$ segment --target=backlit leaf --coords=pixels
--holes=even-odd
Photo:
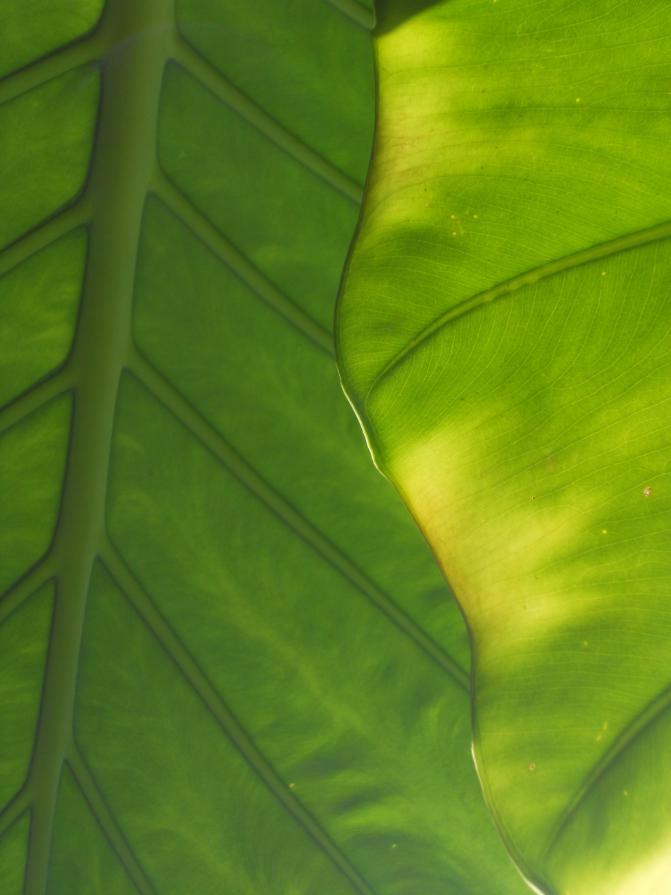
[[[669,670],[671,660],[669,534],[671,528],[669,399],[671,182],[669,156],[671,18],[666,3],[444,0],[430,4],[382,0],[376,43],[380,96],[375,151],[363,217],[340,307],[338,332],[343,379],[367,432],[377,463],[395,483],[426,534],[468,618],[474,654],[475,753],[484,790],[503,835],[524,872],[544,892],[565,895],[657,895],[669,888],[671,861]]]

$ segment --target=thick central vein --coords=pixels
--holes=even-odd
[[[25,895],[44,895],[47,885],[47,867],[61,769],[70,745],[81,637],[92,563],[100,548],[104,524],[106,485],[118,381],[129,350],[134,272],[144,200],[153,168],[162,71],[171,46],[173,25],[172,0],[109,0],[101,31],[102,45],[107,48],[103,61],[102,98],[88,191],[91,199],[90,243],[79,325],[71,362],[74,379],[74,410],[67,472],[59,521],[53,549],[57,579],[57,596],[42,705],[30,778],[33,807]]]

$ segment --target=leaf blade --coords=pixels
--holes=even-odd
[[[631,793],[653,786],[644,762],[606,799],[606,779],[619,779],[618,755],[651,753],[655,708],[666,706],[664,593],[669,579],[663,544],[668,509],[666,490],[669,435],[666,343],[670,327],[664,301],[669,229],[663,206],[671,186],[658,142],[667,114],[655,80],[664,73],[668,28],[650,29],[648,14],[601,3],[596,10],[553,4],[540,14],[525,2],[489,10],[467,1],[435,4],[404,19],[402,2],[381,4],[393,25],[377,38],[381,96],[375,159],[363,216],[339,309],[339,357],[344,381],[367,429],[377,462],[394,481],[427,536],[466,613],[475,653],[475,739],[481,781],[505,839],[526,873],[542,890],[556,892],[655,891],[667,865],[664,848],[665,808],[655,806],[655,830],[628,800]],[[632,74],[616,105],[614,83],[624,71]],[[612,127],[619,114],[634,141]]]
[[[10,106],[20,93],[101,55],[102,96],[88,181],[77,196],[74,177],[46,210],[35,204],[0,261],[4,273],[20,262],[42,264],[55,240],[85,225],[89,242],[80,309],[70,353],[71,304],[49,333],[56,347],[34,374],[15,360],[7,426],[61,393],[74,393],[74,417],[66,476],[51,476],[53,494],[65,483],[59,518],[30,509],[34,532],[55,523],[55,537],[41,564],[3,596],[3,619],[46,579],[57,579],[56,610],[33,757],[27,777],[2,814],[3,831],[29,808],[31,820],[25,887],[28,895],[104,891],[176,892],[225,888],[275,895],[281,868],[283,891],[439,892],[449,883],[459,892],[517,892],[517,880],[483,812],[468,755],[465,637],[458,614],[418,538],[367,463],[359,433],[343,402],[330,358],[333,295],[356,210],[367,147],[361,110],[370,103],[363,14],[357,4],[304,4],[293,60],[273,55],[300,77],[322,55],[339,72],[353,47],[359,55],[353,83],[319,81],[299,109],[289,88],[269,71],[244,93],[184,43],[189,4],[178,4],[178,23],[164,0],[110,0],[97,30],[16,74],[0,87]],[[93,134],[61,104],[50,108],[55,134],[78,132],[58,163],[79,173]],[[16,183],[7,185],[8,202],[41,199],[23,188],[30,168],[25,159]],[[281,32],[268,21],[254,53],[293,32],[288,22]],[[289,694],[268,667],[276,654],[283,676],[297,685]],[[262,644],[264,665],[251,663],[242,646]],[[349,143],[333,110],[340,103],[352,134]],[[36,144],[36,185],[49,166]],[[400,557],[414,569],[412,581],[399,576]],[[254,105],[272,94],[278,100],[269,111]],[[432,770],[439,743],[446,742],[436,774]],[[219,27],[231,10],[217,3]],[[260,358],[253,376],[246,374],[253,354]],[[322,34],[305,23],[330,22]],[[320,599],[334,624],[327,632]],[[157,401],[130,371],[150,383]]]

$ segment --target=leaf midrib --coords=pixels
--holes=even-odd
[[[102,93],[88,185],[92,206],[87,263],[78,326],[69,364],[75,383],[66,477],[52,553],[58,573],[55,608],[40,711],[28,786],[33,801],[25,885],[26,895],[43,895],[47,888],[49,857],[61,769],[69,752],[82,630],[92,564],[100,548],[104,522],[107,477],[118,381],[130,346],[133,281],[144,200],[153,169],[162,73],[170,49],[169,28],[173,21],[171,0],[117,0],[106,7],[97,37],[107,52],[102,61]]]

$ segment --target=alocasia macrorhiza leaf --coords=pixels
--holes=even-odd
[[[367,433],[377,464],[395,483],[430,541],[467,617],[473,645],[475,753],[482,784],[498,825],[526,876],[543,892],[558,895],[660,895],[671,890],[671,654],[670,569],[671,227],[671,13],[667,3],[443,0],[431,4],[381,0],[376,45],[379,96],[375,151],[361,223],[339,309],[338,339],[343,380]]]
[[[330,330],[339,273],[356,220],[372,125],[370,10],[351,2],[213,0],[85,0],[38,0],[3,7],[0,96],[1,242],[0,629],[0,885],[3,895],[200,895],[228,892],[244,895],[443,895],[515,895],[525,890],[490,823],[469,758],[468,649],[459,614],[420,536],[384,481],[371,469],[358,428],[338,387]]]

